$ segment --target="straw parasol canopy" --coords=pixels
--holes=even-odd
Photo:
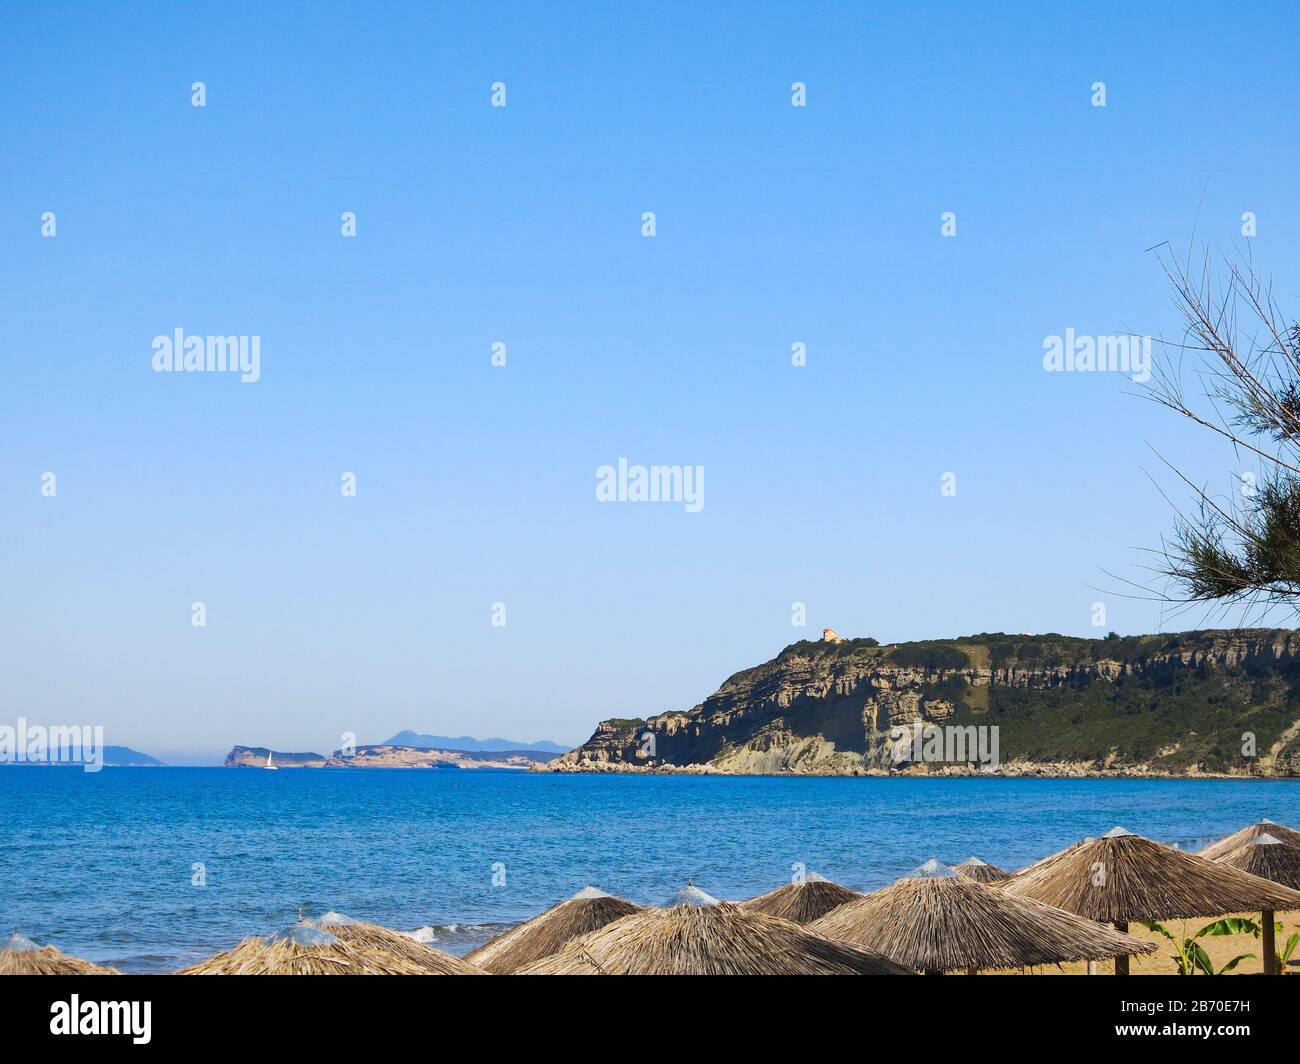
[[[1278,839],[1285,844],[1300,846],[1300,832],[1265,818],[1256,823],[1243,828],[1208,846],[1199,851],[1199,855],[1207,859],[1216,860],[1262,834],[1268,834]]]
[[[1300,892],[1116,828],[1104,836],[1074,847],[1034,864],[1004,883],[1001,890],[1022,897],[1031,898],[1099,922],[1125,924],[1131,922],[1215,916],[1233,912],[1300,909]]]
[[[0,975],[117,975],[122,974],[115,969],[66,955],[51,945],[42,947],[15,931],[0,943]]]
[[[683,907],[707,907],[719,904],[718,900],[696,886],[689,879],[687,885],[679,890],[664,902],[663,908]]]
[[[740,903],[742,909],[778,917],[802,925],[808,924],[841,905],[862,896],[811,871],[804,878]]]
[[[1076,960],[1094,960],[1153,951],[1156,946],[1039,902],[1011,896],[931,860],[889,886],[842,906],[809,926],[816,933],[872,949],[909,968],[937,974],[949,970],[1011,969]]]
[[[1064,849],[1055,854],[1048,855],[1018,869],[1012,873],[1013,878],[1028,872],[1045,863],[1095,841],[1093,837],[1090,836],[1071,844]]]
[[[849,944],[831,941],[791,922],[724,902],[711,906],[688,906],[642,910],[568,943],[560,952],[521,968],[517,974],[610,975],[808,975],[913,974],[882,956]]]
[[[572,940],[603,927],[613,921],[641,910],[639,906],[589,885],[570,898],[555,905],[539,915],[504,932],[469,954],[466,959],[492,974],[510,974],[524,965],[555,953]]]
[[[1264,833],[1252,838],[1244,844],[1218,858],[1216,862],[1300,891],[1300,846],[1290,845],[1269,833]]]
[[[976,856],[971,856],[965,861],[953,866],[953,870],[959,875],[984,883],[996,883],[1010,879],[1013,874],[1001,868],[983,861]]]
[[[397,952],[358,938],[348,941],[333,932],[300,920],[296,925],[266,939],[255,937],[244,940],[231,949],[176,973],[180,975],[387,975],[470,974],[449,970],[445,962],[455,960],[412,941],[410,946],[426,951],[432,957]]]
[[[364,922],[331,910],[310,922],[331,933],[343,943],[379,950],[396,955],[428,969],[425,974],[454,975],[485,975],[482,969],[461,959],[421,943],[410,936],[376,924]]]

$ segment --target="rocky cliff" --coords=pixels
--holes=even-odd
[[[1090,640],[1054,635],[1031,637],[995,633],[950,640],[884,645],[868,640],[792,644],[772,660],[732,676],[699,706],[643,719],[606,719],[587,742],[545,766],[554,771],[674,771],[767,774],[963,774],[989,771],[1010,775],[1239,775],[1300,776],[1300,633],[1284,629],[1198,632]]]

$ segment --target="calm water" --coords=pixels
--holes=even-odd
[[[96,775],[66,768],[0,767],[0,923],[74,954],[132,971],[166,971],[292,922],[300,906],[310,913],[333,909],[404,930],[431,927],[441,948],[464,953],[507,924],[532,915],[590,882],[639,902],[659,903],[689,878],[716,896],[738,900],[785,882],[795,861],[858,890],[881,886],[933,854],[952,862],[974,853],[996,864],[1013,868],[1116,825],[1191,849],[1264,816],[1300,826],[1300,785],[1285,782],[952,780],[570,776],[485,771],[285,770],[275,773],[214,768],[106,769]],[[191,885],[196,861],[206,866],[206,887]],[[493,886],[493,864],[504,864],[505,886]]]

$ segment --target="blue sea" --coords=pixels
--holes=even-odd
[[[601,776],[482,771],[284,770],[275,773],[217,768],[109,768],[90,774],[74,768],[0,767],[0,922],[42,943],[131,972],[166,972],[292,922],[301,908],[309,915],[332,909],[402,930],[419,930],[439,948],[462,954],[513,922],[529,917],[590,883],[640,903],[661,903],[688,879],[719,898],[742,899],[787,882],[796,863],[861,891],[880,887],[933,855],[951,863],[973,855],[1012,869],[1115,825],[1191,850],[1264,816],[1300,827],[1300,784],[1281,781],[1054,780]]]

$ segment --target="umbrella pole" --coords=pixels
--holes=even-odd
[[[1277,959],[1275,941],[1275,912],[1271,910],[1263,910],[1261,914],[1263,961],[1264,965],[1263,970],[1264,975],[1273,975],[1280,974],[1277,968]]]
[[[1130,974],[1129,967],[1129,958],[1126,954],[1122,956],[1116,956],[1115,963],[1114,974],[1126,976]],[[1116,921],[1114,925],[1116,929],[1122,933],[1128,933],[1128,923],[1125,921]]]
[[[1087,975],[1091,976],[1097,974],[1097,963],[1094,959],[1087,962]]]

